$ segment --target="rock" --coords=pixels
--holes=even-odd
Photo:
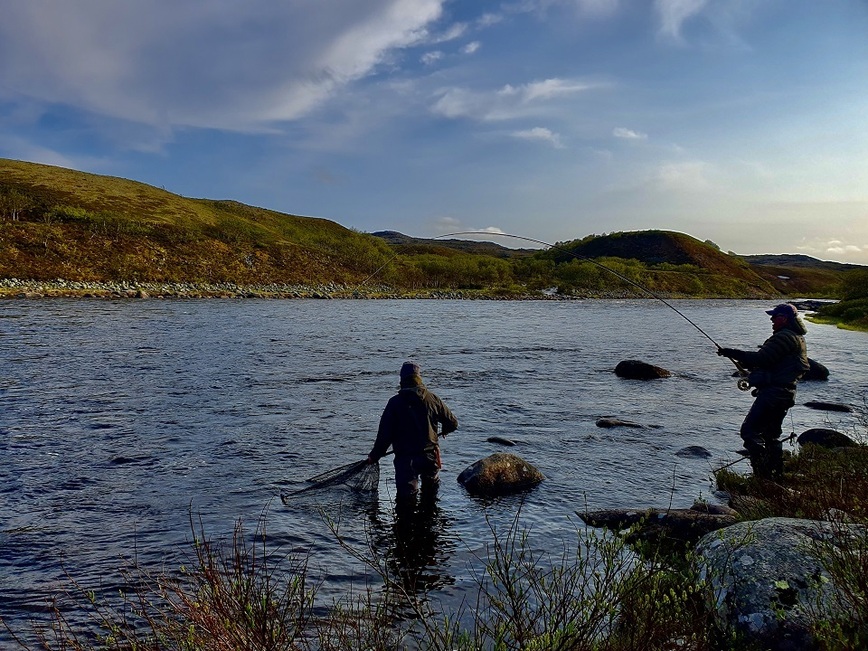
[[[487,438],[487,442],[495,443],[506,446],[515,446],[516,443],[508,439],[502,437],[496,436],[492,436]]]
[[[805,431],[797,438],[797,442],[801,445],[812,444],[827,448],[852,447],[856,447],[857,443],[844,434],[832,429],[818,428],[814,428]]]
[[[505,453],[496,453],[476,462],[461,472],[457,479],[471,494],[488,496],[508,494],[521,491],[535,486],[545,479],[544,475],[536,468],[516,455]]]
[[[830,609],[835,602],[836,587],[821,563],[812,552],[816,543],[838,545],[844,539],[865,531],[863,527],[789,518],[770,518],[756,521],[741,522],[703,537],[695,548],[700,580],[707,580],[713,592],[715,613],[719,623],[725,630],[735,631],[746,636],[751,644],[770,651],[784,651],[819,648],[809,629],[810,616],[820,605]]]
[[[800,381],[827,381],[829,376],[829,370],[822,364],[808,357],[809,365],[809,369]]]
[[[638,360],[625,360],[618,363],[615,369],[615,374],[619,377],[629,379],[646,380],[670,377],[672,373],[667,370]]]
[[[708,458],[712,457],[712,452],[701,446],[691,445],[683,448],[677,451],[674,455],[684,458]]]
[[[842,412],[851,413],[853,408],[848,405],[840,403],[836,403],[817,401],[809,401],[803,404],[807,407],[818,410]]]
[[[631,428],[643,428],[644,426],[640,424],[629,421],[624,421],[619,419],[606,417],[596,420],[596,426],[602,428],[626,427]]]
[[[732,513],[712,513],[689,509],[652,509],[628,510],[620,509],[576,513],[588,526],[603,527],[619,532],[630,529],[625,538],[629,543],[648,542],[658,544],[662,542],[694,543],[707,534],[736,523],[736,516]]]

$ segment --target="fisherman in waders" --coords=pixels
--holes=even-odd
[[[418,494],[420,479],[423,495],[434,495],[439,485],[439,473],[441,465],[438,437],[438,423],[441,427],[439,435],[444,437],[458,428],[458,421],[442,400],[424,386],[418,364],[407,361],[400,368],[400,391],[388,401],[381,417],[376,441],[367,459],[369,463],[375,463],[386,454],[389,447],[393,447],[397,499],[403,501]]]
[[[748,380],[753,388],[754,402],[742,424],[740,431],[755,477],[774,478],[781,476],[783,468],[782,444],[780,440],[783,421],[788,411],[795,403],[797,381],[808,371],[809,365],[804,337],[806,329],[798,315],[796,307],[790,304],[782,304],[767,312],[771,317],[773,333],[756,351],[745,351],[729,348],[719,348],[717,352],[740,363],[749,371]]]

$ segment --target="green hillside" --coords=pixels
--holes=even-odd
[[[390,257],[389,246],[377,239],[351,231],[332,221],[284,214],[234,202],[185,198],[142,183],[43,165],[0,159],[0,277],[97,281],[223,282],[248,283],[279,282],[289,283],[354,282],[370,274]]]
[[[14,278],[36,283],[61,280],[84,283],[190,283],[210,286],[223,283],[249,287],[280,285],[341,285],[344,289],[378,295],[423,295],[456,291],[468,296],[507,297],[551,295],[553,287],[558,296],[597,297],[647,296],[649,292],[670,296],[719,297],[833,296],[845,271],[799,259],[799,266],[770,266],[777,260],[760,260],[755,265],[686,234],[660,230],[616,233],[559,243],[546,250],[510,249],[494,243],[453,239],[420,239],[385,230],[374,235],[352,231],[332,221],[281,213],[232,201],[187,198],[138,182],[38,164],[0,159],[0,284]]]

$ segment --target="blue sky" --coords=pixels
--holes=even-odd
[[[552,242],[611,232],[654,228],[681,231],[739,253],[802,253],[823,259],[868,264],[868,1],[854,0],[148,0],[5,0],[0,18],[0,156],[139,180],[188,197],[227,198],[288,213],[327,218],[359,231],[395,230],[425,238],[462,230],[500,231]],[[495,238],[501,245],[524,246],[525,242]]]

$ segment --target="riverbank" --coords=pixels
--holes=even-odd
[[[650,298],[646,295],[626,290],[563,294],[551,289],[538,291],[498,289],[429,289],[417,290],[401,289],[385,285],[299,284],[271,283],[267,284],[203,283],[187,283],[71,281],[60,279],[45,281],[9,278],[0,280],[0,298],[34,299],[48,298],[147,299],[186,299],[209,298],[236,299],[249,298],[272,299],[437,299],[460,300],[548,300],[619,299]],[[693,296],[661,294],[660,298],[672,299],[683,298],[719,298],[712,296]]]

